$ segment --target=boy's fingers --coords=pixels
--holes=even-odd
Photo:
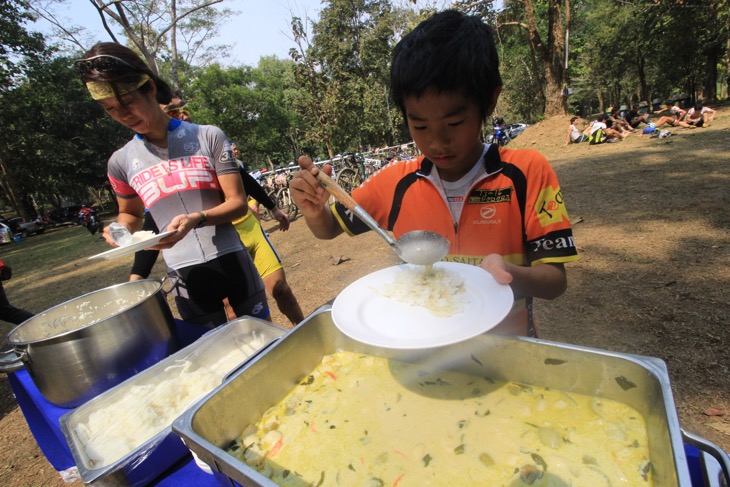
[[[310,168],[313,164],[312,159],[305,155],[303,155],[298,158],[298,163],[301,168],[306,170]]]

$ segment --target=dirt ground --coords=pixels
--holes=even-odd
[[[730,231],[730,165],[730,107],[724,107],[710,127],[691,130],[672,128],[673,136],[660,140],[634,134],[619,143],[591,146],[587,144],[564,146],[569,116],[550,119],[529,128],[509,146],[538,149],[549,158],[559,176],[582,260],[568,266],[569,287],[566,293],[554,301],[537,301],[535,307],[543,339],[660,358],[666,362],[682,428],[702,435],[730,452],[730,325]],[[264,224],[284,261],[289,281],[307,315],[336,296],[347,285],[362,276],[397,262],[389,248],[372,233],[354,239],[342,236],[333,241],[314,240],[301,218],[285,233],[275,231],[270,222]],[[38,448],[12,396],[7,381],[0,381],[0,485],[64,485]],[[274,309],[273,322],[287,325],[281,314]],[[6,287],[12,296],[12,282]]]

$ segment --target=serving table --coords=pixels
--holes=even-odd
[[[60,426],[59,418],[70,411],[70,409],[60,408],[47,401],[36,387],[26,370],[22,369],[8,374],[9,382],[31,431],[40,448],[51,465],[64,477],[68,476],[67,471],[75,466],[74,460]],[[175,487],[184,486],[219,486],[220,482],[213,476],[200,469],[190,453],[167,470],[157,476],[150,485]],[[706,480],[704,463],[708,460],[701,451],[686,443],[685,448],[693,487],[712,487],[717,484]],[[178,342],[181,348],[192,343],[209,330],[203,327],[176,320]],[[166,448],[164,442],[160,449]]]

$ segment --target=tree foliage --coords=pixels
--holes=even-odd
[[[21,64],[16,61],[19,57],[32,55],[43,50],[44,46],[43,36],[38,33],[27,31],[25,23],[34,19],[33,15],[28,11],[28,3],[23,0],[6,0],[0,3],[0,91],[4,90],[11,84],[13,77],[21,74]]]
[[[568,58],[561,89],[569,88],[572,93],[566,100],[568,111],[587,114],[603,110],[610,105],[627,105],[659,98],[663,100],[683,95],[690,99],[716,100],[719,86],[726,95],[729,67],[727,46],[730,11],[728,0],[564,0],[504,0],[502,10],[497,10],[493,0],[473,1],[464,0],[456,2],[457,8],[482,17],[495,28],[500,49],[505,86],[501,104],[497,106],[510,117],[530,122],[555,113],[555,101],[564,95],[555,98],[555,83],[549,88],[550,70],[555,71],[561,43],[560,32],[568,37]],[[530,29],[530,7],[534,10],[537,29]],[[551,56],[546,57],[541,49],[550,45],[556,47]],[[562,25],[552,19],[557,16],[563,19]]]
[[[117,41],[135,45],[140,40],[164,78],[178,77],[195,122],[219,126],[238,145],[245,163],[251,168],[285,166],[303,152],[322,157],[406,142],[409,137],[400,113],[390,105],[389,86],[390,55],[397,40],[433,11],[433,1],[423,8],[392,0],[323,0],[319,19],[291,18],[293,40],[289,58],[262,57],[257,66],[224,66],[214,60],[210,35],[226,11],[210,8],[216,0],[116,0],[106,3],[90,0],[95,5],[124,13],[131,31]],[[727,97],[730,0],[472,0],[460,0],[454,6],[482,18],[494,27],[504,86],[496,111],[507,120],[534,122],[557,111],[555,107],[567,103],[567,110],[585,115],[602,111],[608,106],[670,98],[683,92],[689,99]],[[106,163],[111,153],[127,141],[132,133],[110,119],[86,93],[73,68],[73,60],[86,46],[77,41],[77,52],[64,54],[48,46],[49,40],[26,29],[33,12],[46,16],[45,3],[8,0],[0,5],[0,151],[0,183],[5,200],[20,210],[28,194],[46,207],[87,200],[88,189],[106,186]],[[176,56],[174,34],[185,46]],[[65,31],[70,37],[79,32],[70,26]],[[573,92],[567,98],[562,95],[566,86]],[[567,38],[567,68],[564,59]],[[227,52],[218,50],[218,60]]]
[[[415,24],[412,10],[395,10],[388,1],[357,0],[331,0],[321,13],[319,21],[313,23],[311,38],[302,19],[293,18],[292,27],[297,47],[290,52],[295,64],[295,78],[305,93],[301,108],[305,120],[310,126],[310,134],[322,142],[330,158],[336,153],[351,150],[362,150],[398,140],[403,134],[398,112],[390,105],[388,85],[390,53],[401,34]]]
[[[189,90],[191,94],[189,107],[196,123],[214,124],[223,129],[227,136],[237,144],[243,160],[251,167],[262,167],[273,165],[268,161],[276,161],[276,165],[294,159],[304,134],[304,127],[300,116],[292,107],[299,104],[300,93],[294,82],[293,62],[272,57],[263,57],[256,68],[246,67],[224,68],[217,64],[198,70],[194,81]]]
[[[0,94],[0,105],[4,108],[0,113],[0,157],[8,171],[4,182],[12,181],[12,188],[5,186],[6,192],[19,213],[25,213],[19,202],[32,193],[40,206],[59,207],[65,202],[80,202],[89,200],[87,188],[100,188],[106,186],[106,164],[112,149],[122,145],[132,135],[129,130],[112,121],[95,102],[90,99],[73,68],[73,58],[53,57],[52,51],[27,60],[25,82]],[[27,218],[36,215],[22,215]]]

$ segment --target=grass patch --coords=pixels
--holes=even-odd
[[[99,239],[99,235],[92,235],[82,226],[48,229],[44,234],[31,236],[19,243],[4,244],[0,248],[0,259],[13,268],[13,278],[3,283],[7,297],[14,306],[38,313],[69,300],[100,289],[127,281],[133,261],[132,255],[112,260],[88,260],[88,257],[110,249],[109,245]],[[160,258],[153,269],[152,278],[162,278],[165,274],[164,260]],[[0,330],[4,335],[14,326],[0,321]]]

